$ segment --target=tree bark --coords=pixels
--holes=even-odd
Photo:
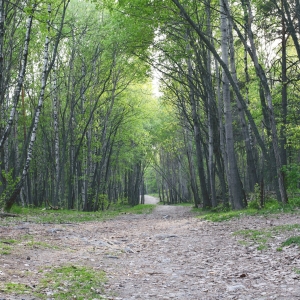
[[[255,66],[256,72],[262,84],[267,102],[272,136],[272,142],[275,156],[276,170],[279,189],[281,197],[281,200],[284,204],[288,202],[288,199],[284,183],[284,178],[282,169],[282,165],[279,147],[278,142],[278,138],[276,124],[273,107],[271,91],[270,90],[266,75],[262,67],[259,63],[256,48],[254,41],[253,34],[251,27],[251,21],[253,18],[251,7],[249,1],[247,0],[247,4],[249,20],[248,25],[248,34],[250,45],[250,49],[244,40],[244,46],[248,48],[249,53]],[[239,34],[240,37],[240,31],[236,30]]]
[[[44,64],[43,68],[41,84],[41,88],[38,105],[36,109],[33,121],[33,126],[30,138],[30,140],[27,152],[27,156],[26,160],[21,177],[16,186],[13,192],[7,200],[6,198],[5,208],[6,212],[10,210],[20,192],[21,189],[25,181],[29,168],[33,153],[33,148],[36,138],[37,130],[40,116],[42,107],[43,106],[46,84],[49,72],[48,73],[49,50],[49,45],[50,41],[48,36],[46,36],[44,55]]]
[[[225,128],[226,148],[228,159],[228,180],[232,206],[235,209],[242,209],[244,206],[244,202],[243,187],[242,187],[235,154],[234,147],[233,127],[232,112],[230,94],[229,80],[227,76],[223,70],[222,80],[223,84],[222,89],[224,106]],[[229,67],[228,46],[228,38],[229,40],[228,31],[228,20],[225,11],[224,4],[222,0],[220,0],[221,27],[222,39],[221,43],[222,59],[225,65]]]
[[[5,19],[4,4],[5,0],[0,0],[0,106],[1,108],[4,102],[3,84],[4,62],[4,49],[3,47],[4,43],[4,39],[5,27],[4,29]]]
[[[200,182],[202,197],[203,207],[211,207],[211,203],[207,187],[203,163],[203,155],[201,147],[200,126],[199,118],[197,110],[197,105],[195,97],[194,89],[192,81],[193,75],[192,66],[190,58],[187,59],[188,71],[189,96],[192,113],[193,124],[194,134],[196,149],[197,161],[198,171]],[[189,46],[188,49],[189,51]]]
[[[6,140],[10,133],[14,120],[16,111],[20,96],[26,72],[28,53],[30,39],[33,17],[33,15],[35,11],[36,3],[32,8],[31,12],[27,20],[26,25],[26,31],[24,44],[22,58],[19,71],[18,77],[17,84],[14,91],[12,101],[12,106],[9,118],[5,129],[0,140],[0,152],[3,147]],[[3,65],[2,67],[2,77],[3,75]],[[0,77],[1,75],[1,68],[0,70]],[[0,60],[1,62],[1,58],[0,56]],[[3,64],[3,59],[2,62]]]
[[[254,192],[254,187],[258,182],[258,178],[257,176],[255,163],[252,149],[250,141],[249,131],[248,129],[244,111],[240,102],[237,98],[237,104],[239,117],[246,150],[248,175],[249,189],[252,192]],[[233,37],[232,30],[232,20],[228,18],[229,26],[229,39],[230,57],[230,61],[232,76],[237,86],[238,85],[238,81],[236,68],[235,61],[235,53]],[[223,0],[225,1],[227,7],[228,5],[227,0]]]

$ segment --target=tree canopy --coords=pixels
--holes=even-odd
[[[300,19],[298,0],[290,1],[275,0],[263,1],[250,0],[232,1],[224,0],[182,1],[178,0],[88,1],[79,0],[19,1],[0,0],[0,155],[0,207],[9,211],[13,204],[60,207],[89,211],[108,208],[110,204],[122,201],[134,205],[140,203],[140,195],[147,192],[158,193],[162,201],[170,203],[191,202],[198,207],[231,206],[234,210],[246,207],[253,193],[259,193],[259,205],[263,207],[266,197],[271,196],[284,204],[294,199],[299,187],[299,150],[300,128],[298,92],[300,48],[298,39]],[[159,81],[160,94],[155,93],[153,85]]]

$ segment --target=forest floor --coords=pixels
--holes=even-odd
[[[286,214],[262,216],[248,216],[223,222],[215,223],[196,218],[190,207],[158,205],[151,214],[136,215],[126,214],[107,221],[63,224],[46,224],[22,223],[0,228],[0,237],[21,240],[24,235],[30,236],[32,241],[31,245],[21,243],[15,246],[11,253],[0,257],[0,299],[26,300],[33,299],[60,299],[55,296],[55,291],[45,289],[43,298],[34,297],[34,291],[44,274],[40,269],[65,265],[84,266],[105,272],[107,279],[102,292],[96,297],[86,299],[112,299],[117,300],[142,299],[180,299],[184,300],[209,299],[300,299],[300,248],[292,244],[286,247],[281,244],[289,238],[299,234],[300,226],[299,214]],[[32,289],[32,293],[17,294],[9,293],[1,288],[8,282],[25,284]],[[157,202],[152,198],[146,198],[146,203]]]

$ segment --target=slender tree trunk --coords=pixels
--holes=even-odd
[[[208,107],[207,111],[208,131],[208,160],[209,180],[210,184],[211,202],[213,207],[217,206],[216,192],[215,185],[215,174],[214,151],[214,110],[215,106],[213,93],[212,90],[211,67],[211,55],[209,51],[206,51],[207,61],[207,73],[210,78],[206,79],[207,85]],[[211,0],[208,0],[206,4],[207,26],[207,36],[210,37],[212,36],[211,29],[211,19],[210,21],[211,13],[210,8],[211,4]]]
[[[281,200],[284,204],[288,202],[287,194],[284,183],[284,178],[282,169],[282,165],[279,147],[278,142],[278,138],[275,118],[274,113],[271,93],[267,79],[264,71],[259,63],[257,55],[256,47],[254,43],[253,33],[251,27],[251,21],[248,24],[248,34],[251,50],[251,57],[255,67],[257,75],[259,77],[264,90],[265,96],[267,101],[272,137],[272,142],[275,156],[276,170],[278,182],[279,189],[281,197]],[[249,20],[253,19],[253,15],[249,1],[247,0],[247,4],[248,10]]]
[[[228,180],[230,188],[229,189],[231,196],[232,207],[235,209],[242,209],[244,206],[244,195],[239,173],[238,170],[236,157],[234,149],[233,127],[232,126],[233,122],[232,118],[231,103],[230,95],[229,80],[227,76],[223,70],[223,75],[222,79],[223,83],[222,89],[223,93],[224,110],[225,122],[225,127],[226,149],[228,157],[228,173],[229,177]],[[229,65],[228,52],[229,48],[228,47],[228,20],[225,11],[224,5],[222,0],[220,0],[221,23],[222,41],[221,40],[222,58],[223,62],[228,66]]]
[[[53,112],[54,136],[54,153],[55,161],[54,182],[53,204],[53,206],[61,206],[61,202],[59,198],[60,196],[60,156],[59,149],[60,145],[59,140],[59,119],[58,111],[59,103],[58,99],[57,82],[57,77],[55,64],[54,63],[53,72],[52,94]]]
[[[227,206],[229,205],[227,194],[231,193],[227,193],[227,189],[226,185],[225,176],[226,174],[226,178],[229,178],[228,163],[228,158],[227,153],[225,149],[225,141],[223,113],[223,103],[221,93],[221,83],[220,72],[218,64],[218,63],[215,59],[215,65],[217,77],[217,91],[218,109],[219,131],[219,142],[220,148],[219,146],[219,151],[216,155],[217,164],[219,172],[218,172],[221,184],[222,190],[223,203]],[[221,157],[223,158],[222,162],[224,163],[222,165],[221,163]],[[230,188],[229,183],[227,183],[228,189]],[[224,168],[220,167],[224,165]],[[222,172],[220,171],[225,170]],[[217,155],[220,154],[222,155]]]
[[[47,34],[45,39],[44,56],[44,63],[42,73],[41,84],[41,88],[37,107],[35,111],[31,128],[29,143],[27,149],[27,155],[25,163],[21,177],[12,193],[5,200],[5,205],[4,209],[8,211],[10,210],[21,190],[24,184],[26,178],[28,174],[29,168],[33,153],[33,148],[35,143],[39,121],[40,116],[44,101],[47,80],[50,72],[54,64],[57,53],[58,46],[62,32],[62,27],[64,23],[65,14],[69,0],[66,0],[65,3],[62,17],[55,43],[52,56],[52,59],[49,63],[49,48],[50,40]],[[21,70],[19,76],[17,87],[14,94],[14,100],[18,99],[20,94],[23,82],[23,78],[25,74],[26,65],[27,63],[28,47],[30,35],[30,31],[32,23],[32,15],[30,15],[27,24],[26,39],[23,53],[23,57],[21,65]],[[12,123],[9,122],[6,133],[3,134],[0,144],[5,141],[5,140],[8,135]],[[49,3],[48,9],[49,17],[49,21],[51,14],[51,7]],[[48,34],[50,30],[50,20],[48,23]],[[17,101],[13,101],[15,106]],[[15,114],[12,112],[10,117]],[[1,150],[1,144],[0,147]]]
[[[31,14],[29,16],[27,20],[26,27],[26,31],[24,45],[22,58],[19,71],[17,83],[13,95],[11,112],[5,129],[0,140],[0,151],[4,145],[4,143],[9,135],[10,133],[13,122],[14,122],[15,114],[19,100],[25,76],[27,64],[28,52],[31,32],[33,16],[35,9],[36,4],[32,8]],[[2,68],[2,72],[1,76],[3,76],[3,65]],[[3,58],[2,60],[2,65],[3,63]],[[0,59],[1,61],[1,56]],[[1,68],[0,70],[1,73]],[[0,66],[1,67],[1,63]]]
[[[243,96],[242,96],[239,88],[234,81],[229,69],[220,56],[214,46],[207,37],[205,33],[201,31],[198,25],[192,20],[190,16],[178,0],[171,0],[177,7],[180,11],[181,15],[191,26],[197,34],[200,39],[207,47],[207,48],[218,62],[221,67],[224,71],[231,85],[233,90],[241,104],[247,116],[247,117],[257,141],[260,147],[263,152],[265,157],[268,157],[268,152],[266,147],[262,140],[257,127],[251,114],[247,107],[247,105],[244,100]]]
[[[296,16],[298,20],[298,30],[300,34],[300,2],[299,0],[295,0],[296,6]],[[282,5],[284,5],[284,0],[282,0]]]
[[[36,109],[33,121],[33,125],[30,137],[30,140],[27,152],[27,156],[26,160],[21,177],[15,188],[13,192],[6,201],[5,206],[5,210],[8,211],[10,210],[20,192],[21,189],[25,181],[29,168],[32,157],[33,148],[36,138],[37,130],[40,116],[44,100],[47,79],[49,74],[48,70],[49,52],[49,45],[50,41],[48,35],[45,42],[44,59],[44,63],[42,75],[41,85],[41,89],[39,97],[38,105]]]
[[[258,180],[254,158],[252,148],[251,146],[249,133],[245,116],[244,111],[241,104],[237,98],[237,104],[243,136],[245,144],[247,160],[247,166],[249,182],[249,187],[250,191],[254,192],[254,187],[258,182]],[[232,76],[236,84],[238,85],[238,81],[235,63],[235,53],[233,37],[232,30],[232,21],[233,20],[229,19],[229,32],[230,62],[231,66]],[[225,4],[228,5],[227,0],[223,0],[227,3]]]
[[[194,90],[192,82],[192,77],[193,75],[191,62],[189,57],[188,59],[188,71],[189,93],[189,97],[190,103],[192,110],[192,117],[193,121],[194,133],[196,148],[197,160],[198,172],[200,181],[201,191],[202,195],[203,207],[211,207],[211,203],[207,187],[203,163],[203,155],[201,147],[200,125],[199,118],[197,110],[197,106],[195,96]]]
[[[282,62],[281,66],[282,72],[282,88],[281,92],[282,96],[282,125],[280,131],[280,142],[281,162],[284,167],[285,166],[287,165],[287,151],[286,147],[287,143],[286,133],[287,117],[287,104],[288,106],[287,99],[287,64],[286,33],[286,29],[284,17],[282,15],[282,41],[281,45],[282,49]],[[284,13],[284,8],[283,1],[285,0],[281,0],[282,13]]]
[[[5,23],[5,19],[4,4],[5,0],[0,0],[0,108],[1,108],[4,102],[4,92],[3,85],[4,77],[3,79],[4,67],[4,46],[3,48],[4,42],[4,37],[5,29],[4,25]]]
[[[197,207],[199,206],[201,202],[199,196],[198,189],[197,185],[195,172],[192,155],[192,146],[190,138],[187,130],[185,129],[184,131],[185,145],[187,156],[189,171],[190,184],[191,186],[195,207]]]

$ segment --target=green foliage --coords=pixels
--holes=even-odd
[[[251,209],[261,209],[260,193],[260,188],[259,184],[255,184],[254,191],[254,192],[250,194],[250,200],[248,204],[248,207]]]
[[[300,236],[294,236],[289,238],[284,242],[282,244],[283,247],[292,245],[293,244],[300,246]]]
[[[88,267],[76,266],[71,265],[69,266],[62,266],[51,269],[46,269],[41,273],[44,273],[44,277],[33,290],[28,285],[20,283],[7,283],[2,290],[7,293],[25,294],[33,294],[41,299],[48,299],[50,294],[56,299],[66,300],[73,299],[77,299],[81,300],[88,299],[106,299],[103,294],[104,292],[103,285],[106,281],[105,275],[103,271],[96,271]]]
[[[137,205],[127,209],[126,213],[139,214],[148,214],[152,212],[152,211],[155,207],[155,205],[149,204],[140,204],[138,205]]]
[[[264,206],[264,210],[262,211],[275,211],[275,212],[279,210],[281,207],[280,203],[275,199],[273,198],[266,198]]]
[[[296,268],[293,269],[296,274],[300,274],[300,269]]]
[[[58,249],[58,247],[56,246],[54,246],[44,242],[36,241],[32,238],[26,243],[25,242],[25,246],[29,246],[28,247],[36,249],[36,248],[51,249]]]
[[[210,211],[218,213],[222,213],[226,212],[225,213],[230,211],[230,207],[227,205],[222,204],[218,204],[217,206],[210,209]]]
[[[0,242],[0,254],[3,255],[8,255],[12,253],[13,251],[19,247],[24,248],[24,247],[28,247],[32,249],[40,248],[45,249],[58,249],[58,247],[56,246],[51,245],[47,243],[34,240],[34,237],[31,235],[24,235],[19,238],[19,240],[9,239],[1,239]]]
[[[1,239],[0,242],[0,255],[7,255],[11,254],[12,249],[13,251],[12,244],[16,243],[16,241],[12,239]]]
[[[238,218],[246,214],[250,214],[250,212],[254,214],[256,213],[256,210],[252,210],[248,209],[249,210],[239,210],[220,212],[215,212],[210,210],[208,211],[202,211],[198,217],[202,219],[214,222],[218,222],[227,221],[233,218]],[[196,209],[196,208],[192,210],[198,214],[199,213],[199,209]]]
[[[194,203],[184,202],[180,202],[182,203],[170,204],[173,206],[179,206],[192,207]]]
[[[283,225],[266,228],[260,230],[252,229],[241,230],[234,232],[235,237],[236,236],[242,236],[245,240],[246,238],[246,243],[244,243],[247,247],[250,243],[251,246],[251,243],[257,246],[257,250],[263,250],[268,248],[267,244],[273,237],[274,239],[274,235],[279,234],[284,232],[295,231],[299,231],[300,229],[300,224],[289,224],[287,225]],[[295,244],[300,244],[300,237],[298,236],[299,237],[294,237],[290,238],[282,244],[283,247],[294,243]],[[279,247],[275,250],[279,251],[282,251],[282,247]],[[239,241],[240,244],[243,244],[243,243]]]
[[[300,174],[300,165],[295,163],[283,167],[283,171],[285,175],[285,179],[287,187],[287,190],[293,194],[297,192],[299,192]]]
[[[292,207],[299,208],[300,206],[300,197],[292,197],[294,198],[289,198],[289,205]]]
[[[297,150],[299,150],[300,146],[300,125],[293,124],[289,124],[287,127],[287,142],[289,146]]]
[[[2,288],[3,291],[7,293],[14,293],[19,294],[28,293],[28,291],[30,291],[29,285],[28,287],[26,284],[10,282],[11,283],[7,283],[4,288]]]
[[[108,210],[93,212],[84,212],[72,210],[45,210],[38,208],[25,208],[14,205],[11,212],[19,215],[17,222],[19,222],[23,220],[38,223],[47,223],[60,224],[76,222],[100,221],[115,217],[121,214],[143,214],[150,213],[155,207],[155,205],[140,204],[136,206],[131,206],[125,203],[112,203]],[[6,224],[7,220],[5,219],[0,219],[0,224]],[[34,242],[33,245],[35,245],[47,247],[47,245],[39,245]],[[10,224],[16,220],[9,220]]]
[[[268,231],[262,230],[252,230],[248,229],[246,230],[241,230],[234,233],[234,235],[238,235],[242,236],[246,239],[251,241],[256,244],[257,244],[257,250],[262,250],[267,249],[267,241],[272,237],[272,233]]]
[[[2,177],[5,178],[6,183],[6,187],[4,191],[0,196],[0,209],[4,207],[5,203],[5,201],[11,194],[14,190],[16,186],[19,181],[19,178],[15,179],[13,177],[13,169],[11,169],[7,172],[4,170],[2,170]],[[1,181],[0,183],[1,185]]]
[[[59,267],[45,271],[45,277],[40,283],[37,288],[38,292],[36,294],[43,299],[47,297],[44,292],[46,290],[50,290],[52,294],[55,299],[74,299],[75,296],[77,300],[92,299],[102,299],[104,298],[100,295],[104,293],[103,286],[105,280],[105,276],[104,272],[100,271],[95,271],[87,267],[77,266],[70,265],[72,266],[65,266]]]
[[[200,218],[214,222],[220,222],[229,220],[233,218],[239,218],[246,215],[269,215],[281,213],[297,213],[297,208],[300,207],[300,198],[294,198],[290,199],[288,204],[284,205],[280,203],[275,199],[266,197],[265,204],[263,208],[259,208],[255,201],[251,201],[255,203],[249,205],[247,209],[235,211],[231,211],[228,207],[218,206],[214,208],[207,210],[200,210],[197,208],[192,209],[198,216]]]

